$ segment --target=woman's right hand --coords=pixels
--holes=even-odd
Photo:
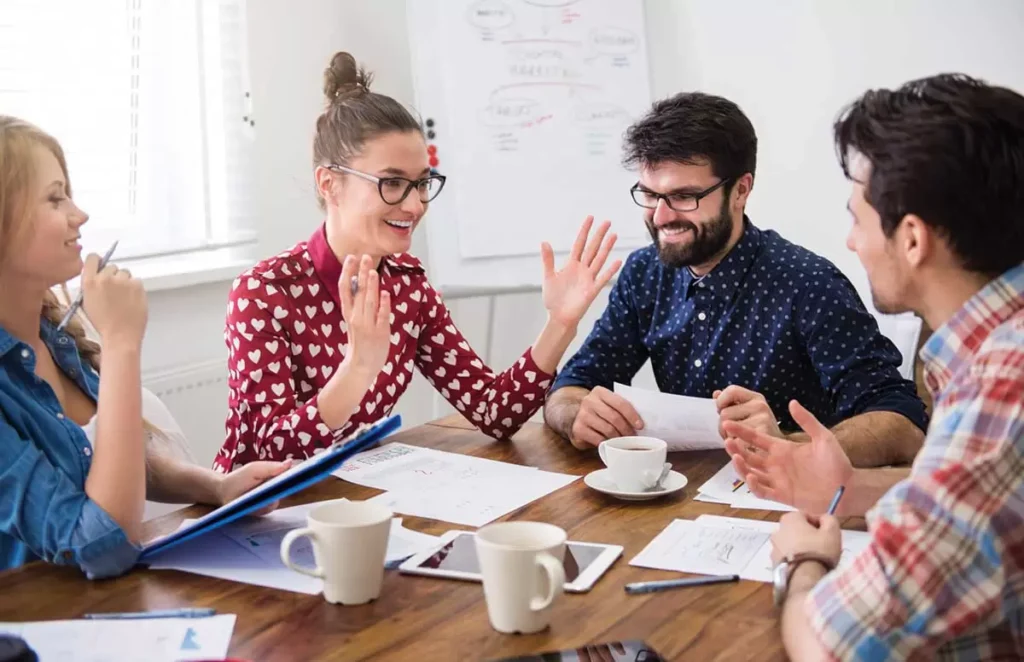
[[[373,259],[367,255],[357,258],[350,255],[345,258],[339,284],[343,316],[347,326],[348,346],[345,361],[354,367],[367,371],[374,378],[384,366],[390,349],[390,293],[380,289],[379,275],[373,267]],[[353,295],[352,278],[356,279],[357,287]]]
[[[148,309],[145,291],[141,281],[132,277],[129,271],[119,269],[109,262],[102,270],[98,270],[100,259],[98,255],[91,254],[86,258],[82,274],[83,307],[89,319],[100,335],[105,344],[123,343],[141,345],[148,317]]]

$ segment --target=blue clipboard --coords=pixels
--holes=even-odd
[[[394,415],[365,430],[353,438],[337,443],[327,450],[304,461],[229,503],[207,514],[187,527],[144,546],[139,561],[143,562],[166,550],[234,521],[273,502],[289,496],[327,477],[353,455],[372,446],[401,427],[401,416]]]

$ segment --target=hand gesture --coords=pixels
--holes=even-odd
[[[348,349],[345,360],[354,366],[365,369],[375,377],[385,365],[390,348],[390,292],[380,290],[379,275],[373,267],[373,259],[366,254],[359,259],[350,255],[345,258],[339,284],[342,313],[348,329]]]
[[[756,496],[781,502],[812,514],[825,513],[837,488],[847,483],[853,473],[852,465],[832,432],[826,428],[808,411],[794,400],[790,404],[790,412],[794,419],[811,438],[811,442],[801,443],[773,437],[733,421],[727,421],[722,425],[728,437],[725,443],[738,473]]]
[[[614,233],[606,237],[610,226],[608,221],[603,222],[594,237],[589,237],[594,216],[588,216],[581,227],[573,246],[568,260],[560,270],[555,270],[553,251],[549,243],[543,243],[541,249],[544,273],[543,292],[543,301],[551,319],[569,328],[575,328],[599,292],[611,279],[621,266],[621,260],[616,260],[605,272],[601,271],[617,239]]]

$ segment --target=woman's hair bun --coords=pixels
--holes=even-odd
[[[349,52],[338,52],[332,57],[328,66],[324,71],[324,82],[323,89],[328,106],[351,98],[355,98],[369,93],[372,74],[358,64],[354,57]]]

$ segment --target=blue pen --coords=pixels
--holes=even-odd
[[[714,576],[656,581],[631,583],[625,585],[625,591],[630,594],[641,594],[675,588],[682,588],[722,583],[729,583],[738,582],[740,578],[738,575],[726,575],[724,576]]]
[[[177,609],[155,610],[139,612],[113,613],[100,613],[86,614],[83,618],[95,620],[107,619],[116,620],[129,620],[163,618],[201,618],[215,615],[216,611],[212,608],[181,608]]]
[[[831,502],[827,511],[827,514],[832,515],[834,514],[836,510],[840,500],[843,495],[845,490],[845,486],[841,485],[837,490]]]

